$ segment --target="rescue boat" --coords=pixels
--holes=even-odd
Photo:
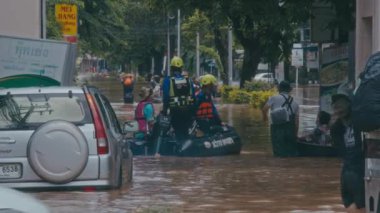
[[[188,139],[181,142],[182,143],[177,142],[173,131],[162,125],[158,125],[160,130],[157,131],[152,135],[150,139],[137,139],[132,136],[137,132],[137,123],[133,121],[125,123],[125,129],[128,133],[132,133],[128,140],[131,149],[134,155],[154,155],[157,153],[164,156],[198,157],[218,156],[229,155],[239,155],[243,144],[239,136],[233,127],[226,125],[211,128],[210,133],[202,135],[197,134],[196,128],[193,127],[190,131],[190,135]]]

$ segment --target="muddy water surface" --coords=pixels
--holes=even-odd
[[[158,159],[147,157],[139,157],[134,159],[134,179],[132,184],[119,190],[88,192],[42,192],[34,194],[52,208],[52,212],[343,212],[340,199],[339,188],[339,160],[334,158],[288,158],[284,159],[272,157],[268,126],[261,121],[261,112],[244,105],[229,105],[219,104],[218,108],[224,121],[234,126],[241,136],[244,143],[242,154],[238,156],[233,156],[202,158],[190,158],[162,157]],[[103,89],[104,93],[108,96],[120,119],[124,121],[133,117],[133,105],[126,105],[122,103],[121,88],[117,81],[111,80],[92,82]]]

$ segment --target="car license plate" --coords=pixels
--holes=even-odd
[[[11,178],[20,178],[22,173],[22,169],[21,164],[0,164],[0,178],[4,179]]]

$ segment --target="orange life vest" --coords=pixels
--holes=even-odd
[[[213,114],[213,107],[211,102],[202,102],[199,106],[199,107],[196,114],[197,118],[202,119],[212,119],[214,117]]]
[[[124,77],[123,84],[126,86],[132,86],[133,82],[133,76],[127,75],[128,76]]]

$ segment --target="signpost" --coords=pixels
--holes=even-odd
[[[303,49],[301,45],[297,45],[295,44],[292,50],[292,56],[291,65],[295,67],[296,67],[296,96],[298,99],[298,93],[299,75],[299,68],[304,65],[303,64],[304,60]]]
[[[56,21],[61,24],[61,28],[63,36],[66,41],[73,43],[77,42],[78,26],[78,18],[77,13],[78,15],[78,10],[77,5],[73,4],[56,4],[55,7],[55,13]]]
[[[318,45],[311,45],[306,48],[306,65],[308,69],[319,69],[319,50]]]

